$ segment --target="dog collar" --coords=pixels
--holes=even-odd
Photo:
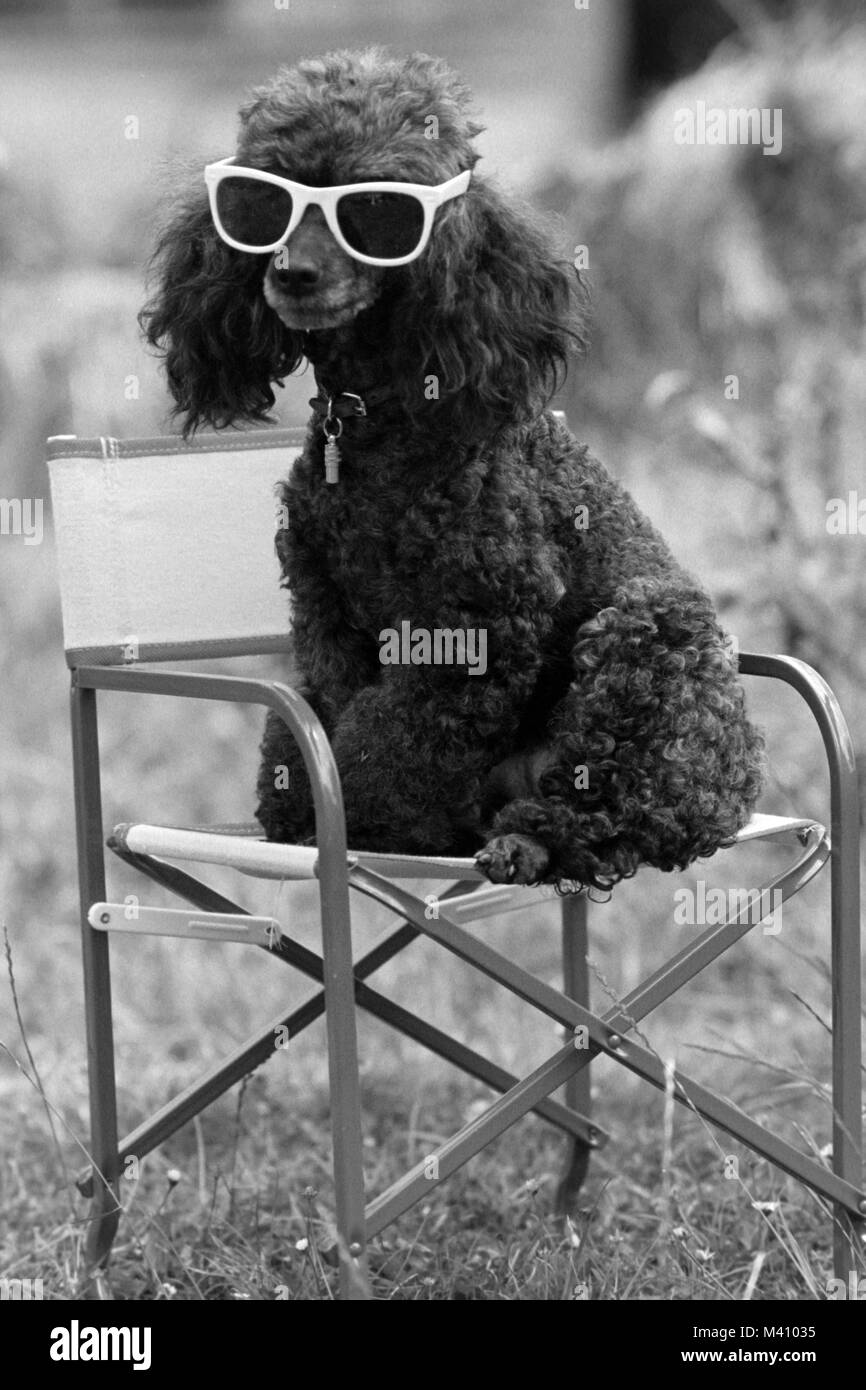
[[[326,418],[366,418],[369,407],[375,407],[392,397],[395,393],[392,387],[384,386],[365,392],[364,396],[348,391],[333,392],[318,382],[319,388],[318,395],[310,399],[309,403],[316,413]]]
[[[317,396],[310,399],[309,404],[321,419],[321,426],[325,439],[324,457],[326,484],[336,484],[339,480],[340,454],[337,441],[343,433],[343,420],[367,418],[368,407],[375,407],[394,396],[393,388],[386,386],[375,388],[365,393],[364,397],[349,391],[331,392],[321,383],[317,382],[319,389]]]

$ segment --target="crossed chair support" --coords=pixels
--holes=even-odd
[[[741,672],[785,681],[806,700],[820,728],[830,770],[831,834],[811,820],[758,816],[740,839],[792,834],[800,841],[797,860],[763,887],[786,901],[831,861],[832,1085],[832,1166],[775,1136],[733,1104],[677,1069],[671,1078],[658,1056],[633,1036],[640,1022],[755,926],[748,906],[704,931],[603,1016],[588,1009],[586,900],[581,896],[562,899],[564,991],[555,990],[466,930],[465,923],[537,903],[537,890],[484,884],[471,861],[349,853],[338,773],[324,731],[308,705],[284,683],[137,666],[73,666],[72,731],[92,1126],[92,1167],[78,1185],[93,1201],[86,1254],[96,1293],[108,1292],[102,1276],[121,1214],[119,1179],[126,1157],[143,1157],[274,1053],[276,1029],[292,1038],[324,1013],[327,1027],[340,1295],[353,1300],[371,1297],[364,1256],[368,1242],[530,1110],[566,1133],[571,1142],[558,1200],[567,1208],[583,1181],[590,1152],[608,1138],[590,1116],[589,1063],[603,1053],[660,1090],[671,1086],[676,1100],[824,1198],[833,1216],[835,1274],[846,1280],[860,1265],[866,1200],[861,1174],[859,857],[857,780],[851,738],[831,690],[816,672],[794,659],[743,654]],[[147,825],[119,826],[107,843],[117,856],[194,907],[195,911],[141,907],[134,922],[106,897],[96,700],[99,690],[257,703],[281,714],[302,750],[315,804],[316,848],[269,844],[246,832],[179,830]],[[118,1139],[108,942],[111,930],[250,942],[316,981],[317,988],[123,1139]],[[500,1093],[498,1100],[365,1207],[355,1009],[360,1007]],[[521,1080],[379,992],[367,981],[420,934],[427,937],[562,1025],[567,1037],[561,1049]],[[171,861],[227,864],[258,877],[318,879],[322,922],[322,956],[293,940],[275,919],[252,916]],[[350,888],[394,912],[399,923],[353,961],[350,910]],[[392,879],[456,879],[439,898],[438,916],[425,911],[425,902]],[[564,1086],[566,1104],[552,1098]]]

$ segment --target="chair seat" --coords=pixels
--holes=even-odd
[[[313,879],[317,877],[318,851],[316,847],[266,841],[258,824],[223,825],[204,828],[169,827],[142,823],[117,825],[108,843],[110,847],[169,859],[229,866],[256,877],[281,880]],[[415,856],[350,850],[348,857],[350,867],[357,865],[392,878],[413,879],[484,879],[473,859],[460,857]]]
[[[263,837],[261,826],[253,822],[202,827],[180,827],[125,823],[117,826],[108,842],[110,847],[168,859],[228,866],[256,877],[281,880],[313,879],[317,877],[318,852],[315,846],[288,844],[269,841]],[[395,879],[457,879],[477,880],[485,878],[471,858],[442,856],[422,856],[349,850],[349,867],[357,866]],[[817,823],[813,820],[756,813],[735,838],[738,843],[807,831]]]

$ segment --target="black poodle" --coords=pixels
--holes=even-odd
[[[242,110],[237,155],[214,166],[176,212],[157,248],[158,289],[142,315],[149,340],[164,350],[168,379],[186,428],[267,420],[277,383],[308,359],[318,384],[305,450],[281,490],[289,522],[276,538],[292,615],[301,690],[324,724],[339,763],[351,846],[418,853],[473,853],[490,880],[607,888],[645,863],[670,871],[717,850],[746,822],[762,781],[762,739],[745,717],[743,693],[708,596],[679,566],[635,503],[544,406],[562,378],[569,349],[581,337],[582,286],[533,215],[479,176],[466,88],[440,61],[419,54],[400,60],[377,49],[302,62],[256,91]],[[281,720],[269,715],[262,748],[258,816],[270,838],[304,842],[315,830],[304,765]]]

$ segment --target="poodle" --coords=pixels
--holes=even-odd
[[[280,489],[286,523],[275,540],[290,604],[299,689],[324,724],[340,772],[350,846],[416,854],[472,854],[490,881],[605,890],[646,864],[669,871],[716,852],[746,823],[762,780],[762,739],[745,715],[743,693],[710,599],[681,567],[631,498],[546,407],[563,378],[570,350],[583,344],[584,287],[570,262],[559,260],[545,223],[478,173],[468,89],[439,59],[374,50],[334,53],[281,71],[242,107],[237,154],[215,165],[175,209],[155,251],[156,284],[141,319],[150,342],[160,350],[185,431],[269,420],[277,386],[306,360],[317,385],[304,450]],[[315,832],[311,795],[301,757],[282,720],[270,714],[263,734],[257,816],[270,839],[309,843]]]

